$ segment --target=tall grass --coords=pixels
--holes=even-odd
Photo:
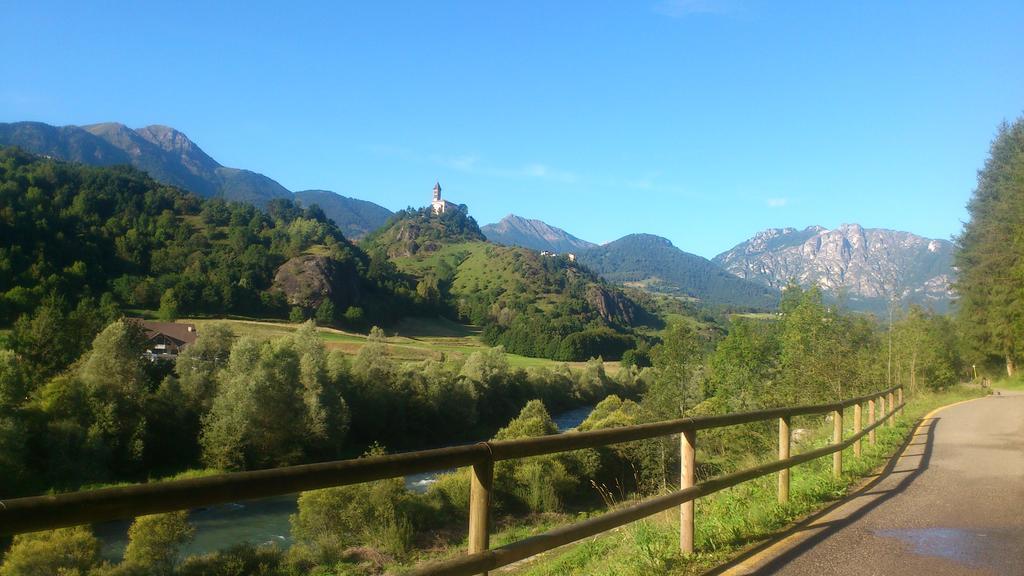
[[[1012,377],[1005,378],[991,384],[992,388],[997,389],[1015,391],[1024,391],[1024,375],[1019,374]]]

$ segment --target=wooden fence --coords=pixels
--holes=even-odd
[[[602,430],[500,441],[383,456],[159,482],[63,494],[0,500],[0,536],[134,517],[365,482],[460,467],[472,466],[469,518],[469,554],[452,559],[424,564],[412,571],[418,576],[479,574],[678,506],[681,520],[680,546],[683,553],[693,553],[693,500],[770,473],[779,472],[779,502],[788,501],[790,467],[833,453],[833,473],[838,478],[842,471],[842,450],[852,445],[859,457],[861,438],[867,434],[870,442],[875,443],[875,428],[885,423],[894,426],[896,413],[904,406],[902,387],[895,387],[873,394],[836,403],[772,409],[715,416],[688,418]],[[681,489],[491,550],[489,541],[494,462],[589,448],[679,434],[681,453]],[[779,460],[695,483],[695,450],[698,431],[775,419],[779,422]],[[831,413],[834,421],[833,443],[791,457],[791,417]],[[854,406],[854,435],[843,439],[843,410]],[[862,405],[868,404],[868,423],[861,423]]]

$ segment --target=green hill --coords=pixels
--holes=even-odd
[[[528,249],[496,245],[485,241],[475,221],[463,209],[436,216],[429,209],[398,212],[385,227],[367,237],[362,244],[370,254],[378,258],[387,256],[398,272],[415,279],[417,295],[431,304],[442,314],[483,327],[483,338],[489,344],[502,345],[512,353],[566,360],[580,360],[595,356],[613,359],[637,345],[637,327],[658,322],[651,314],[620,290],[609,286],[589,270],[564,256],[547,256]]]
[[[416,209],[409,208],[396,213],[380,228],[366,238],[363,243],[372,250],[383,250],[390,258],[400,258],[435,252],[452,243],[471,241],[487,241],[476,222],[464,207],[457,210],[451,210],[442,214],[433,214],[430,208]]]

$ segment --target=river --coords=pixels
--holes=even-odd
[[[297,512],[297,494],[278,497],[214,506],[190,512],[189,520],[195,528],[194,539],[180,551],[182,557],[207,553],[245,542],[256,544],[277,543],[286,547],[290,544],[290,531],[289,516]],[[112,561],[120,560],[127,542],[127,529],[130,522],[122,521],[106,523],[94,526],[94,531],[103,544],[102,552],[103,558]],[[557,414],[552,418],[561,433],[570,430],[580,424],[593,411],[593,406],[585,406]],[[419,493],[424,493],[435,480],[437,475],[446,471],[441,471],[408,476],[404,479],[408,490]]]

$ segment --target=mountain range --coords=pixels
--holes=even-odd
[[[941,311],[947,309],[952,296],[950,285],[954,278],[952,263],[953,245],[950,241],[924,238],[907,232],[867,228],[855,224],[844,224],[832,230],[819,226],[813,226],[800,230],[794,228],[768,229],[713,258],[714,262],[739,277],[773,288],[783,288],[791,279],[804,286],[818,285],[825,293],[843,299],[850,308],[871,311],[885,310],[888,301],[895,300],[901,303],[915,303]]]
[[[256,172],[223,166],[207,154],[183,133],[171,127],[156,125],[133,129],[118,123],[104,123],[81,126],[54,126],[38,122],[0,123],[0,146],[17,146],[31,153],[96,166],[131,165],[146,172],[158,182],[178,187],[204,197],[220,197],[226,200],[246,202],[262,207],[275,198],[296,199],[305,204],[311,203],[314,197],[326,215],[334,221],[348,237],[358,238],[384,224],[392,212],[376,204],[323,191],[305,191],[294,194],[272,178]]]
[[[767,229],[710,260],[677,249],[667,238],[635,233],[600,247],[544,222],[510,214],[498,222],[480,228],[490,242],[542,251],[576,254],[583,263],[609,281],[692,298],[704,302],[738,307],[771,308],[778,299],[778,290],[792,279],[805,286],[818,285],[831,297],[842,299],[850,308],[880,312],[890,300],[921,304],[941,311],[947,308],[952,297],[950,285],[954,278],[951,243],[897,231],[865,228],[853,223],[830,231],[822,227]],[[0,123],[0,146],[17,146],[31,153],[95,166],[130,165],[145,171],[156,180],[207,197],[218,197],[264,207],[275,199],[292,199],[305,207],[316,203],[350,239],[360,239],[383,226],[393,213],[380,205],[324,190],[290,191],[273,179],[258,172],[222,166],[179,130],[158,124],[136,129],[115,122],[78,126],[54,126],[38,122]]]
[[[913,303],[940,311],[947,310],[953,296],[950,286],[955,276],[952,266],[953,243],[945,240],[930,239],[900,231],[867,228],[850,223],[831,230],[818,226],[765,230],[710,260],[682,251],[665,238],[647,234],[632,234],[601,246],[595,245],[543,222],[510,215],[498,223],[482,227],[489,239],[506,244],[557,252],[574,251],[581,262],[609,281],[657,292],[689,297],[703,302],[738,307],[773,308],[781,290],[792,280],[805,287],[819,286],[828,297],[854,310],[882,313],[891,299],[903,304]]]

